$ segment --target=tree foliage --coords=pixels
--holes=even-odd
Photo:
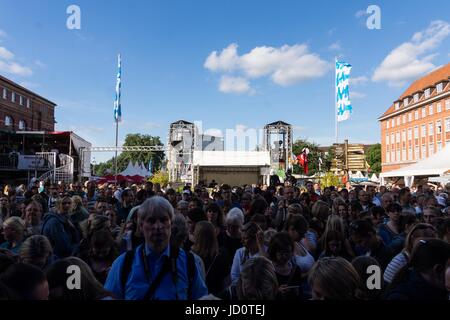
[[[370,166],[371,171],[377,173],[381,172],[381,144],[373,144],[369,149],[366,155],[366,160],[367,162]]]
[[[154,172],[160,169],[164,157],[164,153],[159,151],[143,152],[132,152],[126,151],[117,156],[117,167],[118,173],[122,171],[128,166],[129,161],[141,163],[142,162],[145,166],[149,165],[150,160],[152,160],[152,171]],[[123,146],[163,146],[160,140],[160,137],[143,134],[128,134],[125,139]],[[114,157],[107,161],[99,164],[95,168],[95,174],[98,176],[102,176],[108,174],[114,174]]]
[[[333,186],[338,186],[340,183],[339,177],[336,176],[333,172],[329,171],[327,172],[326,172],[324,176],[321,177],[321,181],[320,181],[322,189],[323,188]]]
[[[169,181],[169,177],[168,172],[157,171],[151,178],[150,181],[154,184],[158,183],[163,187],[167,185]]]
[[[322,168],[322,172],[325,168],[323,167],[325,164],[324,158],[321,154],[319,150],[319,145],[313,142],[308,141],[303,139],[297,139],[293,144],[293,153],[297,156],[301,154],[303,148],[308,148],[310,152],[309,151],[308,158],[308,175],[313,175],[319,171],[319,156],[321,156],[323,161]],[[299,164],[295,164],[293,169],[293,173],[304,174],[304,170]]]

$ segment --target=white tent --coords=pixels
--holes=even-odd
[[[370,179],[371,183],[372,182],[378,183],[379,181],[379,179],[375,173],[374,173]]]
[[[386,178],[389,177],[420,176],[442,176],[445,172],[450,170],[450,147],[445,147],[436,153],[425,159],[421,160],[416,163],[399,169],[386,172],[380,174],[380,177]]]
[[[131,161],[130,160],[125,170],[120,173],[120,175],[127,176],[131,176],[135,175],[134,166],[133,166]]]

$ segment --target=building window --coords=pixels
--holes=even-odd
[[[421,157],[422,159],[426,158],[426,151],[425,144],[422,144],[421,153]]]
[[[430,88],[427,88],[424,93],[425,98],[428,98],[430,96],[431,90]]]
[[[386,134],[386,138],[384,139],[386,139],[385,144],[388,145],[389,145],[389,134]]]
[[[398,127],[400,124],[400,116],[396,118],[396,123]]]
[[[397,132],[396,135],[396,143],[400,143],[401,142],[400,139],[400,132]]]
[[[421,128],[421,136],[422,138],[426,137],[426,125],[422,125]]]
[[[9,116],[5,116],[5,126],[11,126],[13,125],[13,121],[11,117]]]
[[[389,150],[386,154],[386,162],[389,163],[390,161],[390,155]]]
[[[450,99],[447,99],[445,103],[445,110],[450,110]]]
[[[429,155],[430,157],[433,153],[434,155],[434,143],[430,143],[429,146]]]
[[[402,142],[406,142],[406,130],[403,130],[402,133]]]
[[[419,119],[419,112],[417,109],[414,113],[414,119],[417,120]]]
[[[395,126],[395,120],[393,117],[391,120],[391,127],[394,128]]]
[[[433,105],[430,105],[429,108],[429,115],[433,115]]]
[[[406,98],[403,100],[404,106],[407,106],[409,102],[409,98]]]
[[[395,153],[392,149],[391,154],[391,158],[390,156],[391,160],[390,158],[391,162],[397,161],[395,159]]]
[[[412,112],[408,114],[408,122],[411,122],[412,120]]]
[[[26,100],[27,101],[26,106],[27,104],[27,108],[30,108],[31,105],[30,100],[28,97]]]
[[[403,161],[407,160],[406,157],[406,147],[403,147],[402,152],[402,159]]]
[[[409,146],[408,151],[408,160],[412,160],[413,159],[412,156],[412,146]]]
[[[416,146],[415,147],[415,156],[414,156],[417,161],[420,157],[420,149],[418,145]]]
[[[3,90],[2,95],[3,99],[7,99],[7,90],[8,89],[4,88],[3,88],[2,92]],[[450,100],[449,101],[450,103]]]
[[[450,132],[450,118],[446,118],[445,121],[445,132]]]
[[[408,130],[408,140],[412,140],[412,130],[410,127]]]
[[[396,153],[396,161],[401,161],[400,154],[400,150],[397,150]]]
[[[402,123],[405,124],[406,122],[406,115],[403,115],[402,119]]]
[[[395,110],[398,110],[399,108],[399,102],[396,102],[395,105]]]
[[[386,121],[386,129],[389,129],[389,121],[390,120]]]
[[[419,93],[415,93],[417,94],[414,94],[413,99],[414,97],[414,101],[415,103],[419,101]]]
[[[424,106],[422,109],[422,118],[425,118],[426,116],[426,109]]]
[[[443,142],[439,141],[437,143],[437,151],[441,151],[442,149],[442,143]]]
[[[391,138],[390,141],[392,145],[393,143],[394,145],[395,141],[394,133],[391,133]]]
[[[436,123],[436,134],[441,134],[442,132],[442,125],[441,120],[438,120]]]
[[[439,93],[443,91],[443,84],[442,82],[438,84],[437,83],[436,89],[437,93]]]
[[[419,133],[418,126],[415,126],[414,129],[414,139],[418,139],[419,137]]]
[[[437,108],[437,113],[440,113],[442,110],[441,103],[438,103],[436,104]]]
[[[12,92],[11,99],[12,102],[15,103],[15,92]]]
[[[19,123],[19,130],[25,130],[26,128],[26,124],[24,120],[20,120]]]
[[[22,107],[23,105],[23,96],[20,95],[19,98],[19,103]]]
[[[433,136],[434,134],[434,127],[433,123],[429,123],[429,136]]]

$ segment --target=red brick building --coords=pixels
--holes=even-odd
[[[382,171],[386,172],[404,167],[426,158],[450,144],[450,63],[415,81],[389,108],[379,119],[381,126],[382,164]]]
[[[55,121],[54,112],[56,104],[4,77],[0,75],[0,130],[9,131],[54,131]]]

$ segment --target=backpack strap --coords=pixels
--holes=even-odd
[[[129,250],[131,251],[126,251],[121,273],[121,284],[123,295],[125,298],[126,287],[126,283],[128,279],[129,273],[131,272],[133,260],[134,260],[135,251],[133,250]]]
[[[196,271],[195,258],[191,251],[187,252],[186,251],[187,259],[187,263],[188,283],[188,299],[192,299],[192,286],[193,284]]]

